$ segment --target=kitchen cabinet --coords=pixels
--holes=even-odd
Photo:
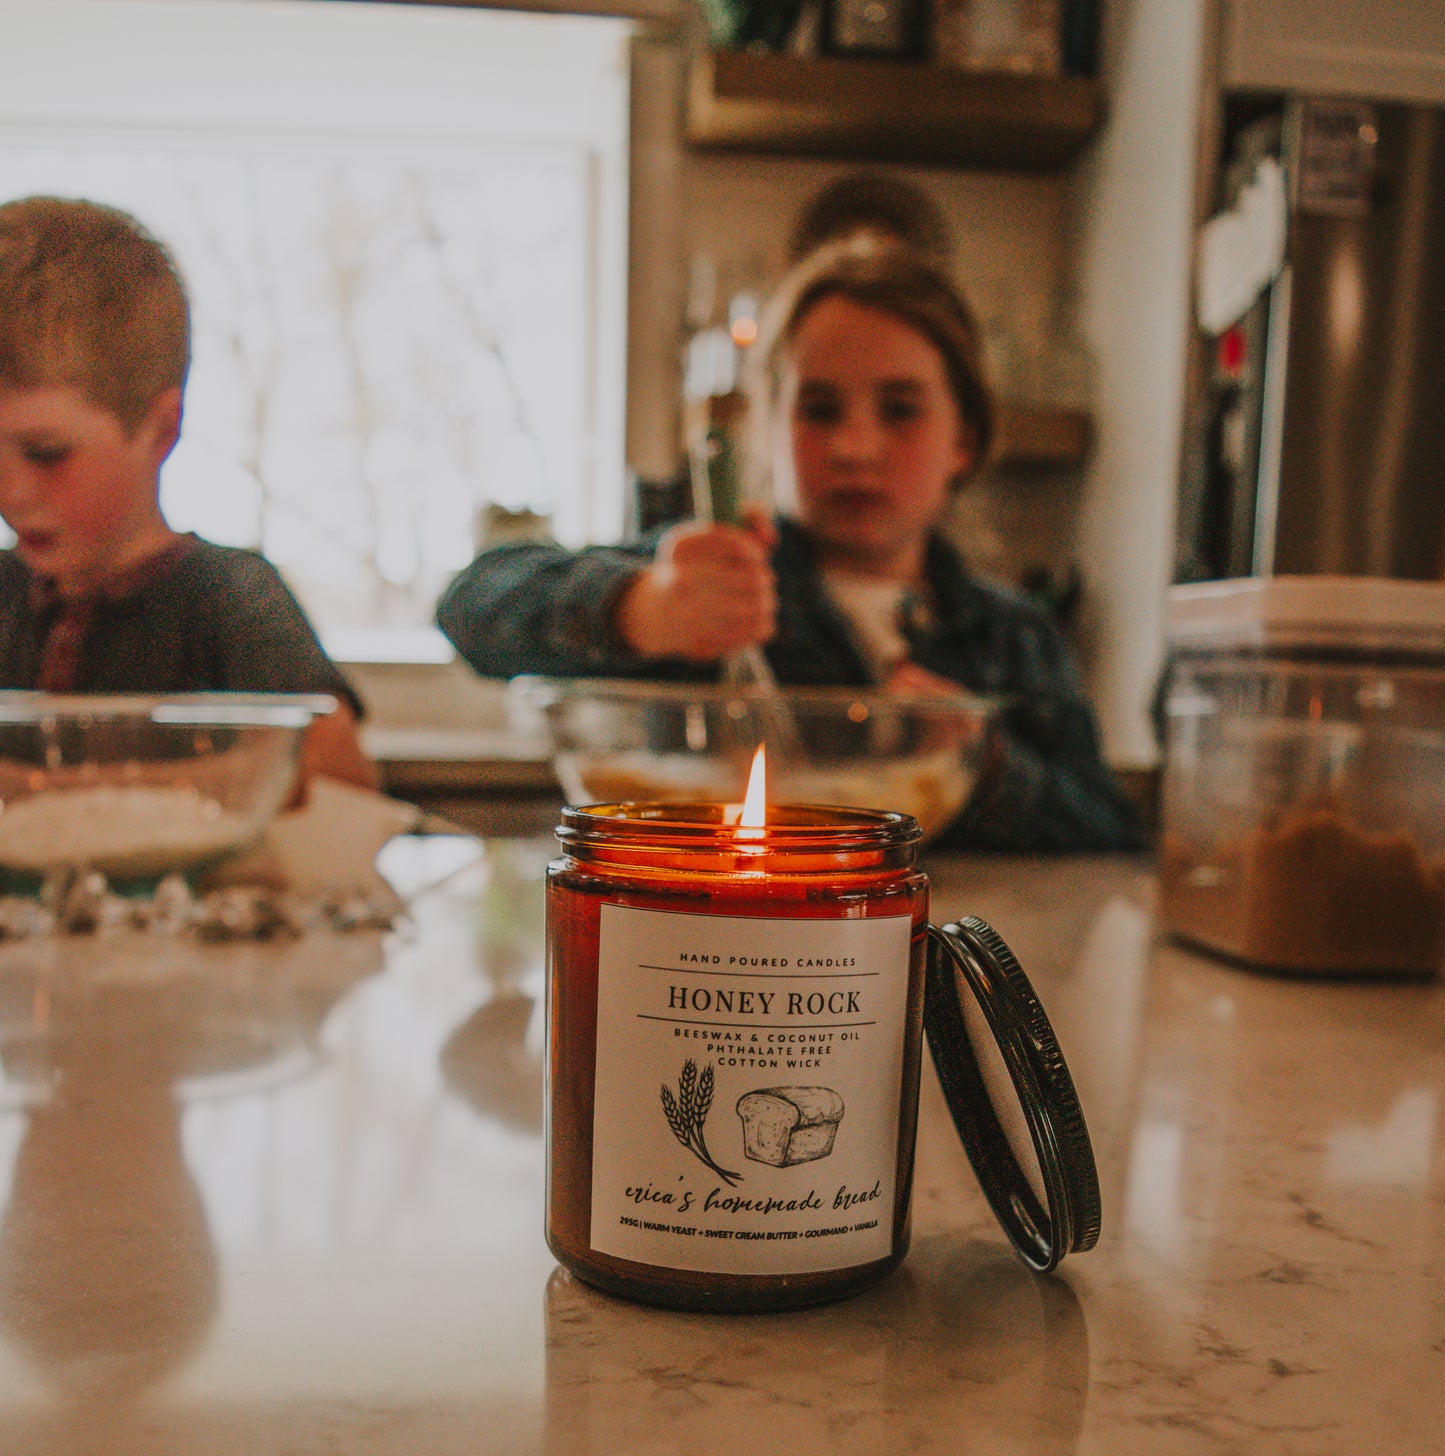
[[[1381,100],[1445,102],[1445,6],[1438,0],[1225,0],[1223,84],[1228,88],[1342,95]]]
[[[690,62],[685,139],[691,147],[856,161],[908,162],[953,167],[1047,171],[1065,168],[1079,156],[1103,121],[1102,90],[1094,78],[975,72],[905,61],[718,50],[699,52]]]

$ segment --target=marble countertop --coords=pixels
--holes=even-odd
[[[912,1253],[890,1280],[848,1303],[777,1317],[703,1317],[636,1307],[594,1292],[556,1269],[542,1241],[541,1050],[542,873],[550,842],[502,840],[413,900],[410,924],[397,933],[322,934],[286,945],[202,948],[102,940],[0,945],[0,1449],[8,1456],[490,1455],[706,1456],[964,1453],[974,1456],[1416,1455],[1439,1448],[1445,1421],[1445,987],[1269,979],[1191,954],[1157,938],[1150,869],[1127,860],[933,862],[935,920],[979,912],[1008,938],[1035,982],[1074,1070],[1099,1160],[1106,1218],[1100,1246],[1041,1279],[1014,1257],[971,1174],[930,1069],[925,1071]],[[447,868],[444,851],[413,840],[391,868],[415,885]]]

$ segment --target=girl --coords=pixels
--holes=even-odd
[[[528,544],[485,553],[454,581],[438,608],[438,623],[478,672],[708,679],[727,654],[762,643],[779,682],[872,685],[907,694],[970,691],[1006,698],[1006,707],[990,724],[985,773],[946,839],[956,844],[1009,850],[1133,848],[1140,842],[1134,819],[1099,757],[1095,723],[1064,644],[1050,621],[1023,597],[972,576],[937,528],[951,496],[983,462],[992,433],[992,411],[971,314],[942,271],[903,248],[862,240],[822,248],[787,276],[764,315],[750,388],[755,496],[771,497],[778,515],[754,507],[741,527],[684,522],[650,543],[572,551]]]

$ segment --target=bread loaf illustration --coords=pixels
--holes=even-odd
[[[826,1157],[832,1152],[836,1132],[844,1112],[844,1101],[832,1088],[808,1086],[784,1086],[754,1090],[743,1095],[735,1106],[743,1125],[745,1157],[780,1168]]]

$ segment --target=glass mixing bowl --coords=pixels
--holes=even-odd
[[[99,871],[114,883],[142,881],[213,862],[254,842],[293,791],[304,731],[315,716],[334,710],[335,700],[322,696],[211,693],[182,696],[61,696],[0,691],[0,872],[22,881],[71,867]]]
[[[943,832],[968,800],[979,772],[985,723],[998,705],[963,692],[945,697],[903,697],[850,687],[769,689],[726,685],[525,677],[512,680],[509,696],[518,728],[535,729],[540,714],[550,735],[554,767],[568,802],[574,805],[629,801],[741,803],[753,754],[760,741],[768,746],[768,801],[892,810],[913,815],[928,840]]]

